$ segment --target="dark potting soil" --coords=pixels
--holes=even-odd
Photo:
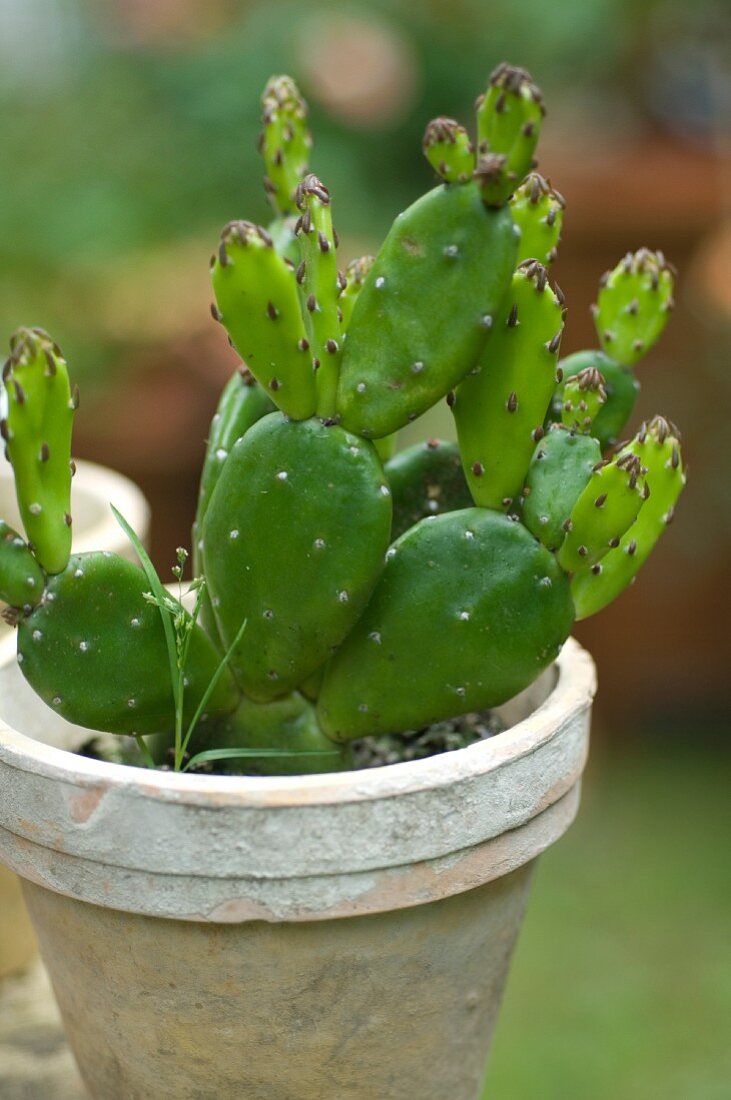
[[[367,737],[352,743],[356,770],[421,759],[466,747],[476,742],[493,736],[503,731],[506,727],[494,713],[472,713],[433,724],[420,730],[388,735]]]

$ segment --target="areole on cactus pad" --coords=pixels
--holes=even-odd
[[[51,708],[78,725],[137,737],[138,762],[256,773],[322,772],[350,767],[352,740],[401,732],[500,704],[531,683],[556,657],[576,620],[600,610],[630,583],[671,518],[684,481],[677,430],[657,416],[615,451],[639,390],[632,369],[660,336],[672,307],[674,272],[661,253],[640,248],[602,278],[595,313],[599,346],[559,359],[567,303],[550,276],[564,222],[565,200],[535,169],[534,155],[545,110],[539,90],[525,70],[502,64],[476,103],[475,137],[459,122],[441,116],[427,125],[422,147],[438,182],[396,218],[378,253],[343,263],[334,220],[337,199],[311,170],[307,106],[290,77],[272,77],[262,97],[265,188],[275,216],[266,227],[239,219],[228,222],[211,257],[213,313],[244,362],[224,390],[209,436],[193,533],[191,611],[182,604],[183,550],[174,572],[181,586],[177,597],[166,592],[140,546],[141,570],[109,554],[70,555],[71,424],[77,403],[59,347],[40,328],[19,329],[3,372],[2,439],[14,471],[25,537],[0,520],[0,593],[18,630],[18,659],[28,681]],[[394,455],[397,431],[445,398],[453,411],[459,443],[432,439]]]

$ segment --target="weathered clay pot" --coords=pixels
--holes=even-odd
[[[74,1052],[90,1094],[100,1100],[403,1100],[476,1100],[534,859],[566,830],[577,809],[595,675],[590,657],[571,640],[554,668],[504,709],[510,730],[464,750],[369,771],[287,778],[182,776],[100,763],[61,750],[89,735],[63,723],[36,700],[7,653],[0,667],[0,857],[23,877],[25,894]]]
[[[144,497],[131,482],[110,470],[87,462],[78,462],[72,489],[72,508],[74,519],[74,551],[79,552],[94,549],[109,549],[130,557],[131,546],[113,516],[109,507],[110,501],[115,504],[144,540],[149,526],[149,511]],[[22,902],[20,886],[15,875],[0,867],[0,977],[23,970],[32,960],[36,951],[35,939]],[[12,470],[9,464],[3,462],[0,466],[0,517],[22,530],[17,507]],[[9,636],[11,630],[0,619],[0,639]]]

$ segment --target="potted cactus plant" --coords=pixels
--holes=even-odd
[[[531,169],[544,109],[540,93],[525,71],[501,64],[477,104],[477,137],[444,117],[428,125],[423,148],[440,181],[396,219],[377,256],[358,259],[341,274],[329,191],[310,171],[306,106],[289,78],[274,78],[265,89],[262,146],[275,221],[266,229],[241,220],[227,224],[211,261],[215,317],[245,362],[226,387],[210,433],[193,536],[193,580],[183,592],[184,551],[174,569],[178,585],[165,589],[124,516],[118,518],[140,555],[141,569],[109,553],[69,554],[67,479],[72,411],[66,366],[56,346],[36,329],[17,334],[4,375],[9,408],[2,427],[27,533],[0,542],[0,578],[17,626],[17,662],[6,652],[0,671],[0,854],[21,876],[81,1073],[94,1097],[413,1097],[476,1100],[534,858],[564,831],[576,811],[594,684],[591,660],[569,637],[574,620],[596,612],[630,583],[670,518],[684,480],[676,429],[657,416],[613,451],[634,400],[633,364],[661,333],[672,303],[673,272],[658,252],[629,255],[603,281],[596,306],[600,349],[559,361],[566,304],[548,276],[561,231],[563,198]],[[455,416],[458,444],[432,440],[394,455],[397,431],[445,397]],[[125,752],[93,759],[71,752],[92,728],[119,737]]]

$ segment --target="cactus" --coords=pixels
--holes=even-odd
[[[442,181],[399,215],[375,257],[362,257],[340,273],[329,190],[309,169],[305,105],[289,78],[274,78],[265,91],[263,151],[276,218],[271,232],[244,220],[228,223],[212,261],[213,314],[245,361],[223,392],[208,440],[193,535],[194,578],[188,602],[166,593],[134,533],[120,520],[136,547],[142,569],[106,554],[68,555],[69,430],[75,402],[60,352],[40,330],[21,330],[3,375],[8,411],[1,428],[15,473],[26,538],[0,521],[0,594],[18,631],[18,657],[25,677],[50,707],[73,722],[138,738],[141,762],[257,774],[333,771],[353,766],[352,739],[401,733],[499,704],[527,686],[554,660],[575,621],[599,610],[628,586],[671,518],[685,480],[676,429],[658,416],[613,455],[601,457],[607,441],[619,435],[634,400],[633,364],[659,335],[672,299],[672,272],[661,255],[641,250],[607,277],[596,306],[601,348],[557,362],[564,321],[564,295],[547,278],[561,228],[563,199],[530,170],[544,105],[536,87],[524,71],[500,65],[479,103],[476,140],[455,121],[439,117],[426,128],[425,153]],[[445,397],[454,412],[459,443],[430,440],[392,455],[396,432]],[[174,574],[180,581],[186,554],[180,550]]]
[[[418,443],[394,455],[383,467],[391,489],[393,509],[392,542],[423,518],[469,507],[472,501],[462,468],[460,453],[457,444],[431,438],[425,443]]]
[[[439,176],[447,183],[467,183],[472,177],[476,167],[475,151],[466,129],[454,120],[440,117],[433,120],[428,124],[422,142],[425,156]]]
[[[39,603],[45,589],[45,579],[43,571],[24,539],[7,523],[0,519],[0,599],[12,607],[28,611]]]
[[[532,258],[547,266],[555,260],[562,229],[565,201],[562,195],[551,187],[550,183],[537,173],[531,173],[511,197],[510,206],[512,216],[521,233],[518,256],[518,262]]]
[[[0,425],[6,448],[6,454],[13,467],[18,503],[25,530],[40,565],[49,573],[60,573],[68,563],[71,547],[71,526],[70,501],[72,471],[71,462],[71,434],[74,413],[78,404],[78,391],[71,392],[66,362],[59,348],[42,329],[18,329],[11,339],[11,354],[2,372],[8,403],[7,415]]]
[[[330,194],[316,176],[310,174],[299,184],[296,194],[297,204],[301,214],[296,227],[296,233],[300,239],[302,260],[297,270],[297,282],[301,285],[309,327],[313,368],[316,373],[317,412],[320,417],[332,417],[335,412],[335,400],[338,383],[342,337],[338,300],[343,289],[337,266],[337,240],[332,223]]]
[[[528,172],[534,165],[533,156],[538,140],[543,117],[545,113],[541,93],[525,70],[502,63],[492,73],[486,93],[476,101],[478,139],[476,172],[479,178],[484,201],[490,205],[501,206],[519,186]]]
[[[456,390],[453,406],[464,470],[475,504],[506,510],[522,488],[534,446],[537,430],[541,428],[555,389],[557,357],[563,325],[562,299],[549,285],[545,267],[529,259],[518,268],[490,339],[475,368]]]
[[[561,361],[561,368],[566,381],[590,366],[598,369],[604,377],[607,400],[595,421],[594,431],[604,450],[615,444],[621,436],[634,408],[640,385],[632,369],[660,337],[673,307],[675,271],[662,254],[643,248],[634,253],[628,253],[615,268],[602,276],[597,302],[592,308],[601,350],[578,352]],[[550,419],[559,419],[563,393],[560,388],[556,393]]]
[[[592,434],[592,425],[606,398],[602,376],[595,369],[586,369],[564,387],[563,423],[552,425],[547,435],[541,430],[527,473],[522,498],[521,519],[530,531],[550,550],[558,550],[564,541],[572,509],[601,460],[601,448]]]
[[[642,426],[634,441],[625,450],[637,458],[646,472],[644,476],[649,492],[637,519],[611,551],[596,565],[583,568],[574,575],[571,584],[577,618],[582,619],[599,611],[623,591],[633,580],[664,530],[672,522],[677,501],[687,480],[683,468],[677,429],[662,417],[658,416]]]

